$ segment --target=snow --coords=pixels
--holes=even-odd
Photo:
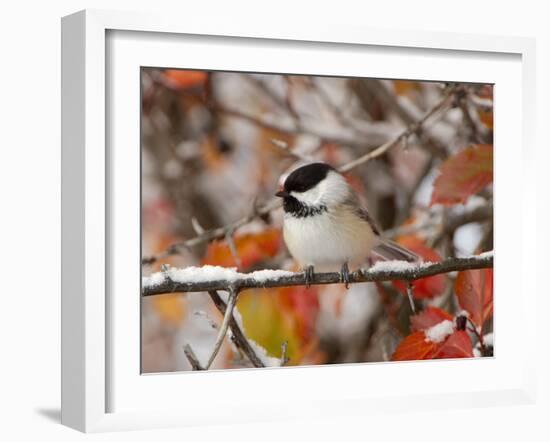
[[[454,325],[453,321],[449,320],[445,320],[425,330],[426,340],[427,342],[430,341],[434,343],[439,343],[446,339],[449,335],[453,333],[454,329]]]
[[[154,287],[159,285],[163,283],[165,277],[163,273],[161,272],[156,272],[158,273],[153,273],[151,276],[143,278],[142,283],[144,287]]]
[[[492,250],[490,251],[484,252],[478,255],[480,257],[484,257],[482,258],[489,257],[494,257],[494,251]]]
[[[142,283],[143,287],[152,287],[157,286],[163,283],[166,277],[173,282],[182,283],[196,283],[221,280],[226,280],[230,282],[234,282],[238,279],[240,274],[236,271],[236,268],[227,268],[216,266],[204,265],[206,266],[198,267],[193,266],[184,268],[170,268],[163,272],[157,272],[148,277],[144,277]]]
[[[155,287],[162,284],[166,278],[174,282],[184,284],[197,283],[222,280],[230,282],[234,282],[245,279],[253,278],[261,284],[269,280],[277,280],[284,277],[293,276],[293,272],[282,270],[262,270],[249,273],[239,273],[236,268],[228,268],[217,266],[206,265],[201,267],[171,268],[163,272],[156,272],[149,276],[142,279],[142,283],[143,287]]]
[[[247,339],[254,352],[266,367],[278,367],[282,365],[280,359],[272,357],[268,355],[266,350],[261,346],[253,340],[247,337]]]
[[[247,274],[240,274],[245,278],[252,278],[256,280],[261,283],[262,283],[268,280],[278,280],[285,277],[289,277],[295,275],[295,273],[290,271],[282,270],[261,270],[257,271]]]
[[[379,261],[374,264],[369,270],[373,272],[378,272],[397,271],[399,272],[411,270],[417,270],[432,263],[428,262],[420,263],[413,263],[405,261],[393,260],[388,261]]]
[[[485,345],[491,346],[494,346],[494,338],[493,333],[489,333],[485,335],[484,336],[483,338]]]

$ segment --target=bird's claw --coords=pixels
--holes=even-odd
[[[305,268],[304,272],[306,288],[309,288],[313,279],[314,275],[314,266],[312,265],[310,265]]]
[[[342,266],[340,272],[340,278],[341,282],[345,284],[345,288],[347,289],[349,288],[350,278],[350,274],[347,262],[345,262]]]

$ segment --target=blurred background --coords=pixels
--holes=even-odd
[[[265,269],[299,270],[286,250],[281,236],[282,209],[276,209],[213,241],[192,242],[205,231],[230,224],[269,204],[283,177],[297,166],[312,161],[324,161],[338,168],[396,137],[443,101],[451,86],[457,88],[444,108],[387,153],[352,170],[345,175],[385,234],[431,261],[483,252],[493,248],[492,168],[493,94],[492,85],[454,84],[414,81],[216,72],[142,68],[142,272],[145,277],[167,265],[178,267],[212,265],[238,268],[242,272]],[[273,358],[281,358],[283,350],[290,366],[390,360],[398,344],[413,331],[411,307],[403,284],[395,283],[353,284],[348,291],[341,285],[249,290],[240,294],[237,309],[247,337]],[[191,370],[182,346],[191,345],[199,360],[207,360],[215,341],[221,316],[206,293],[175,293],[142,298],[142,372],[159,372]],[[419,312],[434,307],[456,316],[465,307],[458,302],[454,273],[422,279],[414,284],[414,302]],[[434,183],[444,168],[449,172],[466,170],[463,176],[484,167],[484,182],[460,196],[446,189],[434,193]],[[250,368],[250,364],[227,339],[211,368]],[[492,332],[492,291],[491,287],[491,312],[480,326],[481,335]],[[490,167],[478,159],[479,153],[490,145]],[[478,350],[474,348],[475,356],[488,356]]]

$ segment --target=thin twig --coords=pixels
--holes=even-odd
[[[254,367],[264,367],[265,365],[258,356],[250,344],[243,331],[236,320],[233,315],[232,315],[229,321],[229,325],[232,335],[232,341],[235,345],[250,361]],[[209,294],[217,309],[225,316],[227,309],[226,304],[217,292],[216,290],[209,290]]]
[[[413,289],[414,291],[413,285],[411,281],[409,281],[407,285],[407,294],[411,309],[413,313],[416,313],[415,305],[413,295],[414,297]]]
[[[445,95],[445,97],[417,122],[410,124],[406,130],[391,140],[357,159],[346,164],[338,169],[340,172],[344,173],[356,167],[382,155],[395,146],[401,143],[404,138],[406,138],[419,131],[426,121],[431,118],[436,114],[442,111],[452,104],[452,98],[457,88],[451,88]]]
[[[474,333],[478,340],[482,354],[485,354],[486,350],[486,348],[482,332],[478,331],[478,329],[474,322],[468,317],[467,316],[467,320],[470,324],[471,326],[472,327],[467,329]]]
[[[263,277],[259,280],[254,278],[253,274],[236,273],[230,280],[221,279],[217,280],[206,280],[172,281],[168,274],[163,274],[164,279],[158,283],[159,275],[155,275],[151,283],[144,281],[142,296],[149,296],[175,292],[195,292],[219,290],[228,290],[232,287],[239,290],[254,288],[267,288],[306,285],[306,277],[304,272],[293,273],[287,276],[276,275],[270,278]],[[361,269],[351,273],[349,277],[350,283],[357,283],[398,280],[405,281],[411,281],[443,273],[475,269],[488,268],[493,266],[493,253],[483,253],[485,254],[461,258],[449,258],[441,262],[412,264],[403,268],[393,268],[389,266],[374,267],[367,270]],[[341,276],[339,272],[330,272],[326,273],[314,273],[311,281],[311,285],[320,285],[341,283]]]
[[[237,266],[237,267],[241,268],[242,262],[239,256],[237,248],[233,237],[234,233],[234,230],[230,230],[226,233],[225,240],[228,245],[230,252],[234,259]]]
[[[188,360],[193,370],[204,370],[194,352],[190,346],[189,344],[185,344],[184,347],[184,353]]]
[[[206,370],[208,370],[213,362],[218,353],[221,346],[226,335],[233,312],[237,299],[239,291],[233,286],[228,286],[229,294],[226,310],[223,319],[222,323],[219,329],[218,335],[211,354],[205,367]]]
[[[408,125],[413,124],[417,119],[417,115],[421,115],[421,110],[416,108],[410,100],[406,101],[410,106],[405,106],[398,96],[390,91],[389,82],[375,79],[362,79],[363,85],[387,107],[392,110],[403,123]],[[433,155],[440,157],[444,157],[445,150],[440,141],[436,139],[430,131],[423,131],[416,134],[424,142],[420,145],[427,150]],[[449,86],[454,98],[459,91],[462,95],[463,88],[460,86]]]
[[[460,227],[466,224],[477,222],[482,223],[491,220],[493,216],[493,207],[491,203],[471,208],[466,208],[462,212],[448,215],[444,217],[431,212],[428,219],[390,229],[384,231],[384,237],[393,238],[404,235],[414,234],[429,229],[438,228],[436,239],[440,241],[439,237],[453,232]]]
[[[281,140],[272,138],[270,141],[279,151],[288,156],[292,157],[297,160],[307,163],[313,161],[312,157],[304,155],[291,149],[287,143]]]
[[[492,220],[493,216],[493,204],[486,204],[457,214],[447,211],[440,229],[436,235],[430,239],[429,244],[432,247],[436,247],[446,237],[452,238],[456,230],[463,225],[475,222],[482,222]]]
[[[288,112],[294,120],[300,119],[294,110],[289,104],[286,100],[281,97],[270,87],[261,79],[248,74],[242,76],[250,83],[263,93],[269,100],[279,108],[284,111]]]
[[[288,363],[289,359],[287,356],[287,353],[288,341],[284,341],[281,346],[281,351],[280,366],[284,366]]]

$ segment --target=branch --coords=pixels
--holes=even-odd
[[[201,365],[193,350],[192,349],[189,344],[185,344],[184,349],[184,353],[188,360],[193,370],[199,371],[204,369]]]
[[[250,361],[254,367],[264,367],[265,365],[255,352],[233,315],[232,314],[229,320],[229,325],[232,335],[232,340],[235,345]],[[209,294],[217,309],[225,316],[227,306],[216,290],[210,290]]]
[[[421,109],[417,109],[411,101],[407,101],[408,106],[405,106],[398,96],[391,91],[389,87],[388,82],[375,79],[362,79],[363,85],[387,107],[392,110],[403,123],[409,125],[414,123],[422,113]],[[436,138],[431,130],[416,133],[422,141],[422,147],[429,151],[433,155],[440,157],[444,156],[445,150],[440,140]],[[453,98],[464,95],[464,91],[463,87],[455,85],[453,88]]]
[[[394,238],[403,235],[415,234],[424,230],[437,228],[437,232],[434,238],[431,242],[432,246],[441,240],[441,237],[452,233],[460,227],[466,224],[477,222],[485,222],[493,219],[493,207],[490,202],[481,206],[470,208],[464,208],[464,210],[458,213],[454,213],[450,212],[447,216],[440,215],[435,218],[431,214],[429,219],[425,221],[421,220],[412,224],[405,225],[383,231],[385,236],[389,238]]]
[[[300,120],[296,120],[288,116],[283,117],[274,115],[256,115],[245,112],[238,109],[218,104],[211,104],[210,110],[229,116],[241,119],[249,122],[257,126],[278,132],[293,135],[313,135],[325,142],[331,142],[337,144],[364,148],[364,146],[371,146],[377,141],[381,141],[387,139],[387,129],[389,125],[386,123],[371,123],[363,122],[361,132],[356,128],[357,126],[350,127],[331,124],[325,121]]]
[[[206,370],[208,370],[216,357],[226,335],[229,325],[231,318],[233,318],[233,312],[237,299],[239,291],[233,286],[231,285],[228,287],[229,291],[229,296],[228,301],[222,323],[219,330],[218,335],[211,354],[205,367]]]
[[[287,353],[288,341],[284,341],[282,345],[281,344],[281,349],[280,366],[284,366],[288,363],[290,359],[288,358]]]
[[[195,292],[233,289],[237,291],[253,288],[267,288],[306,285],[305,273],[296,273],[277,270],[265,270],[244,274],[226,268],[206,266],[201,268],[171,269],[165,272],[159,272],[143,279],[142,296],[149,296],[177,292]],[[350,273],[350,283],[357,283],[394,280],[411,281],[437,274],[474,269],[488,268],[493,266],[493,252],[488,252],[480,255],[463,258],[449,258],[441,262],[415,264],[398,261],[390,261],[378,262],[371,268],[367,270],[363,269]],[[319,285],[341,283],[341,274],[336,272],[315,273],[310,284]],[[216,272],[224,276],[218,278]]]
[[[255,207],[251,213],[232,223],[222,227],[206,231],[204,233],[184,242],[173,244],[164,252],[155,256],[146,257],[142,259],[142,265],[152,264],[159,260],[178,253],[183,248],[190,248],[197,245],[214,240],[225,238],[228,232],[234,231],[258,218],[264,218],[268,216],[272,210],[279,208],[282,204],[279,199],[273,199],[264,206],[259,208]],[[443,111],[452,105],[454,100],[453,97],[456,92],[456,87],[450,87],[442,100],[418,121],[410,125],[395,138],[362,156],[338,168],[341,173],[345,173],[360,165],[364,164],[384,154],[390,149],[400,144],[414,134],[421,130],[423,125],[431,118]]]
[[[437,104],[426,114],[419,120],[408,125],[407,129],[395,138],[355,160],[337,169],[341,172],[344,173],[356,167],[382,155],[390,149],[408,139],[412,135],[419,132],[427,121],[435,115],[442,112],[453,104],[454,99],[454,95],[457,91],[457,87],[451,87],[445,95],[443,99]]]
[[[456,230],[463,225],[475,222],[482,222],[493,219],[493,204],[487,204],[485,205],[476,207],[458,214],[451,213],[445,218],[440,230],[430,241],[430,245],[434,247],[440,243],[445,236],[453,236]]]

